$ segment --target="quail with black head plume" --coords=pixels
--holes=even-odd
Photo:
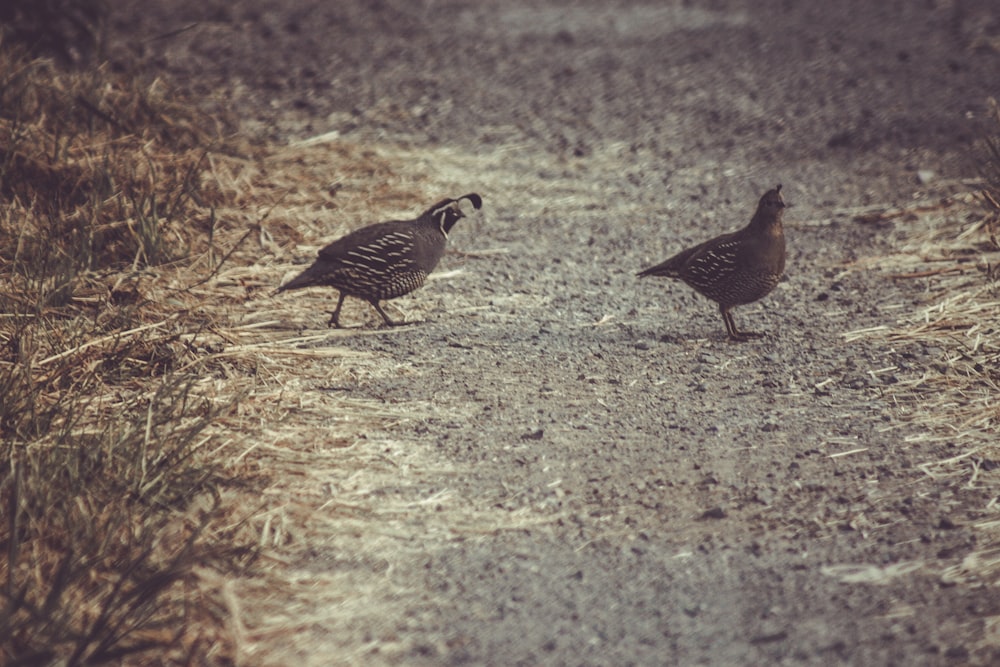
[[[781,184],[764,194],[759,201],[756,212],[748,225],[740,230],[717,237],[685,250],[662,263],[639,272],[639,276],[662,276],[681,280],[703,295],[718,303],[730,340],[742,341],[762,334],[737,330],[731,311],[734,307],[759,300],[771,292],[778,283],[784,272],[786,253],[782,222],[782,215],[786,206],[780,193]]]
[[[435,268],[444,252],[449,232],[458,220],[465,217],[460,207],[461,200],[468,200],[477,211],[482,205],[482,197],[474,192],[455,199],[442,199],[415,219],[387,221],[358,229],[322,248],[315,262],[303,272],[279,288],[278,292],[314,286],[327,286],[339,290],[339,299],[329,321],[328,326],[340,327],[340,313],[346,296],[352,296],[369,302],[388,325],[402,324],[391,320],[381,307],[380,302],[408,294],[423,285],[429,273]]]

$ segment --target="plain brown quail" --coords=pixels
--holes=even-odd
[[[737,330],[731,311],[733,307],[761,299],[772,291],[783,275],[786,253],[782,222],[783,211],[786,206],[781,196],[781,184],[761,196],[754,216],[749,224],[741,230],[720,236],[683,251],[662,263],[639,272],[639,276],[663,276],[682,280],[703,295],[717,302],[731,340],[742,341],[761,334]]]
[[[278,292],[313,286],[327,286],[339,289],[339,299],[327,326],[340,327],[340,311],[347,295],[368,301],[389,326],[400,324],[391,320],[381,307],[380,301],[399,297],[415,290],[423,285],[428,274],[435,268],[444,252],[449,232],[455,223],[464,216],[460,206],[461,200],[468,200],[477,211],[482,205],[482,198],[477,193],[470,193],[455,199],[442,199],[415,219],[387,221],[358,229],[322,248],[315,262],[299,275],[279,288]]]

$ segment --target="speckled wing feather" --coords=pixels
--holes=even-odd
[[[416,232],[412,227],[402,226],[397,223],[382,223],[357,231],[319,250],[317,261],[303,277],[308,285],[328,285],[342,290],[351,295],[360,295],[366,298],[389,299],[400,296],[416,289],[422,285],[428,273],[426,268],[420,266],[415,255]]]
[[[736,233],[730,233],[707,241],[682,251],[661,263],[638,273],[639,277],[657,276],[661,277],[682,278],[690,265],[706,261],[703,259],[706,250],[719,243],[727,243]]]
[[[684,261],[680,271],[680,276],[684,282],[710,298],[715,298],[716,288],[721,285],[728,285],[740,269],[739,259],[742,242],[737,234],[730,234],[699,245]]]

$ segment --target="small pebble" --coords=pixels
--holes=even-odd
[[[721,507],[714,507],[702,513],[700,517],[701,520],[712,519],[722,519],[727,517],[725,510]]]

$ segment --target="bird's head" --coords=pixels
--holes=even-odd
[[[456,199],[443,199],[426,211],[421,217],[430,219],[439,229],[446,236],[457,221],[466,216],[461,207],[462,200],[468,200],[474,209],[479,210],[482,205],[482,197],[475,193],[468,193]]]
[[[757,208],[762,212],[769,212],[775,215],[779,214],[783,209],[787,207],[781,195],[782,184],[778,184],[775,188],[768,191],[761,197]]]
[[[780,228],[783,211],[788,206],[784,201],[781,195],[782,186],[779,183],[776,187],[764,193],[760,199],[755,213],[751,222],[751,226],[756,228],[767,227],[765,228],[775,227]]]

